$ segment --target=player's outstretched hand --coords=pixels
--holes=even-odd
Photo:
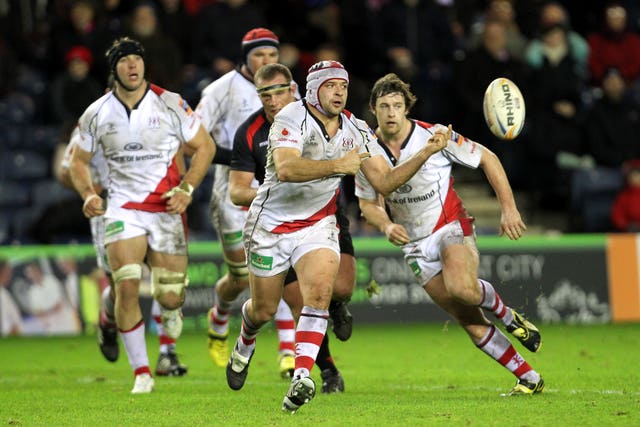
[[[440,127],[436,130],[432,136],[427,142],[427,148],[430,152],[431,155],[442,150],[447,147],[448,142],[451,138],[452,132],[452,127],[450,123],[447,128]]]
[[[394,223],[390,223],[385,227],[384,231],[388,241],[397,246],[401,246],[409,242],[410,238],[406,230],[402,225]]]
[[[515,209],[510,211],[502,213],[499,234],[501,236],[505,234],[512,240],[518,240],[524,233],[526,226],[523,221],[520,214],[517,209]]]
[[[356,147],[340,159],[340,167],[339,173],[350,175],[355,175],[358,171],[362,162],[370,157],[370,153],[358,153],[359,148]]]

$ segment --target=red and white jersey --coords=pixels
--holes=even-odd
[[[430,235],[445,224],[464,218],[469,218],[461,200],[453,188],[453,178],[451,174],[452,163],[456,163],[474,169],[478,167],[482,154],[482,146],[452,131],[452,136],[445,149],[431,156],[410,180],[386,197],[385,201],[394,222],[404,226],[413,241]],[[412,128],[409,138],[402,144],[400,158],[396,159],[382,141],[378,141],[384,152],[384,156],[390,166],[403,162],[421,149],[436,129],[434,125],[423,122],[412,120]],[[377,193],[361,171],[356,176],[355,184],[357,197],[368,200],[376,200]]]
[[[367,124],[346,111],[340,115],[340,127],[336,135],[330,138],[321,122],[312,115],[304,101],[297,101],[286,106],[276,115],[269,134],[269,148],[264,182],[259,188],[249,212],[249,216],[257,216],[257,221],[266,229],[274,233],[287,233],[312,225],[328,215],[334,214],[342,175],[337,175],[305,182],[280,182],[277,177],[272,155],[273,151],[282,147],[299,149],[303,158],[314,160],[333,160],[338,159],[357,147],[360,153],[370,152],[372,156],[382,154],[381,149],[375,141],[375,136]]]
[[[91,160],[90,165],[91,174],[93,182],[99,184],[104,189],[109,189],[108,167],[101,146],[98,147]],[[70,137],[70,140],[65,149],[61,163],[61,167],[65,169],[69,168],[74,149],[80,138],[79,126],[76,126],[73,131]]]
[[[129,110],[112,92],[106,94],[90,105],[79,120],[80,139],[77,144],[82,150],[95,152],[101,147],[109,169],[109,190],[108,205],[112,206],[154,212],[166,212],[166,200],[161,198],[164,193],[179,184],[180,176],[176,161],[176,155],[181,145],[194,138],[201,124],[200,119],[179,95],[151,84],[143,97],[133,110]]]
[[[235,69],[225,74],[210,84],[203,90],[201,99],[196,109],[202,120],[203,126],[212,136],[217,145],[230,150],[232,149],[235,132],[250,115],[262,107],[262,105],[253,82],[245,77],[239,70]],[[216,164],[215,168],[214,183],[212,190],[218,200],[226,202],[230,206],[235,206],[231,203],[228,193],[229,166]]]

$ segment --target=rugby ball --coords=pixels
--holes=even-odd
[[[511,140],[515,138],[519,135],[523,128],[525,120],[525,103],[521,92],[517,85],[509,79],[501,77],[492,81],[486,89],[483,101],[483,111],[485,120],[487,125],[493,134],[500,139]]]

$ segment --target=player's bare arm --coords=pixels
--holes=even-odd
[[[241,206],[250,206],[257,193],[257,188],[251,186],[255,177],[255,173],[236,170],[231,170],[229,176],[229,193],[231,201],[235,204]]]
[[[387,196],[411,178],[428,159],[432,155],[444,149],[447,145],[451,137],[452,128],[450,124],[447,129],[443,128],[436,130],[432,136],[425,144],[423,148],[408,159],[392,168],[391,169],[381,156],[375,156],[363,163],[362,168],[363,172],[376,191],[385,197]]]
[[[516,240],[520,238],[526,229],[526,227],[517,208],[511,187],[503,167],[497,156],[490,150],[481,145],[482,155],[480,165],[496,195],[501,207],[501,221],[499,235],[505,234],[512,240]]]
[[[355,175],[358,171],[364,159],[369,157],[368,153],[358,153],[358,147],[351,151],[341,158],[334,160],[314,160],[303,158],[297,149],[282,147],[274,150],[272,154],[274,161],[278,178],[281,182],[305,182],[334,175]]]
[[[381,204],[380,200],[369,200],[361,198],[359,200],[359,206],[364,217],[369,224],[376,227],[385,234],[389,242],[397,246],[400,246],[409,242],[410,240],[409,236],[404,226],[392,222],[384,208]]]
[[[72,182],[75,189],[84,200],[83,211],[84,215],[88,218],[105,214],[103,199],[95,192],[92,180],[89,166],[93,153],[82,150],[80,147],[76,147],[72,155],[69,170]]]
[[[200,184],[207,172],[208,168],[215,153],[215,145],[210,136],[201,125],[195,137],[186,143],[188,151],[192,153],[190,166],[183,178],[179,186],[172,189],[165,193],[163,197],[168,199],[167,204],[167,213],[180,214],[184,212],[192,201],[192,192]]]

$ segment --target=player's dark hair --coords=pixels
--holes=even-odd
[[[394,73],[389,73],[376,81],[371,91],[370,98],[370,108],[374,109],[378,98],[393,93],[400,93],[404,98],[407,112],[409,112],[415,104],[417,100],[416,96],[411,92],[409,84],[403,81]]]
[[[289,68],[282,64],[278,63],[271,63],[263,66],[259,68],[254,77],[254,81],[259,80],[272,80],[280,74],[284,76],[289,83],[293,78]]]

